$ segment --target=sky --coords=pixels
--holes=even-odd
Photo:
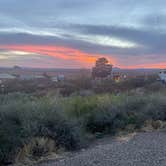
[[[56,68],[89,68],[93,66],[97,58],[102,57],[106,57],[114,66],[122,68],[166,68],[166,0],[101,0],[0,0],[0,67],[11,67],[15,65],[27,67]]]

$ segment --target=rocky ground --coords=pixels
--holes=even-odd
[[[72,154],[60,159],[54,160],[39,164],[38,166],[166,166],[166,132],[160,132],[154,131],[156,132],[149,132],[134,134],[125,137],[111,138],[105,138],[98,141],[92,146],[79,152],[75,153]]]

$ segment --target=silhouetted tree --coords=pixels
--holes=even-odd
[[[111,75],[112,70],[112,66],[106,58],[102,57],[102,58],[97,59],[95,66],[95,67],[92,68],[92,77],[95,78],[105,78],[109,76],[110,75]]]

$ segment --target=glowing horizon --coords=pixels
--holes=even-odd
[[[71,48],[59,46],[33,45],[7,45],[2,46],[1,44],[0,49],[5,49],[10,51],[6,51],[5,55],[9,54],[13,54],[19,56],[29,56],[30,54],[34,54],[38,55],[56,57],[54,58],[62,59],[66,61],[71,60],[77,62],[82,65],[80,68],[84,67],[85,68],[90,68],[94,65],[96,60],[101,57],[106,57],[113,66],[116,67],[129,69],[144,68],[157,68],[155,69],[165,68],[166,64],[166,62],[154,64],[141,64],[133,66],[132,65],[130,66],[119,65],[116,59],[107,55],[97,54],[90,54]],[[0,59],[7,59],[7,57],[0,54]],[[14,63],[13,66],[18,64]],[[21,66],[25,66],[27,65],[23,65]]]
[[[59,46],[49,46],[43,45],[45,46],[37,45],[13,45],[9,46],[5,45],[1,45],[0,48],[1,49],[5,49],[10,50],[9,53],[14,53],[24,55],[26,56],[32,53],[32,54],[36,54],[44,56],[49,56],[53,57],[67,61],[69,60],[77,62],[82,65],[82,67],[86,67],[87,68],[92,67],[97,59],[97,58],[101,57],[105,57],[114,65],[116,61],[112,58],[109,56],[98,54],[90,54],[71,48]],[[0,56],[1,58],[1,54]],[[81,66],[79,67],[81,68]]]

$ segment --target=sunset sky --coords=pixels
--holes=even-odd
[[[96,59],[103,56],[109,59],[114,66],[124,68],[166,68],[166,0],[82,0],[0,0],[0,67],[11,67],[15,65],[30,67],[59,68],[87,68],[92,67]]]

